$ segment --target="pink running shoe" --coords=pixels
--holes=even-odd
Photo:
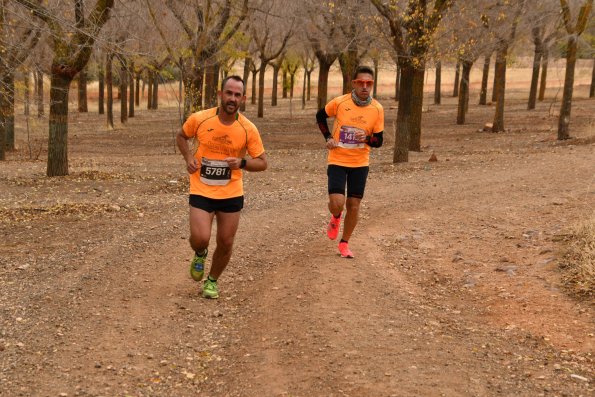
[[[338,217],[340,218],[335,218],[335,216],[331,214],[331,218],[328,225],[327,230],[327,235],[329,239],[334,240],[337,238],[340,226],[341,220],[341,216]]]
[[[340,250],[341,257],[346,258],[354,258],[354,256],[351,250],[350,250],[347,242],[340,242],[338,246],[339,252]]]

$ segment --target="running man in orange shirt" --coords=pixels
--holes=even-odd
[[[242,176],[242,169],[251,172],[264,171],[268,165],[265,152],[260,135],[255,125],[238,111],[241,103],[245,100],[243,79],[234,75],[223,79],[219,94],[220,106],[194,113],[189,117],[176,137],[177,145],[187,165],[187,170],[190,175],[190,194],[189,198],[190,212],[190,244],[195,253],[190,266],[190,274],[194,280],[199,281],[203,278],[213,220],[217,218],[216,248],[213,255],[211,268],[202,288],[202,296],[215,299],[219,297],[217,281],[229,262],[244,202]],[[198,148],[194,154],[190,151],[187,141],[193,138],[197,140]],[[244,158],[247,153],[250,157]]]
[[[348,243],[358,221],[359,208],[363,197],[369,168],[369,157],[370,147],[378,148],[383,144],[384,112],[382,105],[370,96],[374,81],[374,73],[372,69],[366,66],[360,66],[355,71],[352,82],[353,89],[351,93],[334,98],[323,108],[318,111],[316,117],[318,125],[326,140],[326,146],[329,151],[327,168],[329,201],[328,206],[331,216],[327,229],[327,234],[330,239],[335,240],[339,233],[342,211],[346,208],[342,237],[338,246],[341,256],[347,258],[353,258],[354,254],[350,249]],[[332,132],[328,127],[327,120],[330,116],[335,118]],[[347,200],[344,194],[347,186]]]

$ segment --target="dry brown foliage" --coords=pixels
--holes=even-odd
[[[582,298],[591,299],[595,298],[595,215],[592,218],[576,226],[567,237],[567,248],[561,261],[560,265],[564,272],[563,280],[566,286],[570,289],[571,293]]]

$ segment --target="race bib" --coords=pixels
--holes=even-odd
[[[340,130],[339,141],[338,146],[349,149],[363,148],[365,146],[364,143],[360,142],[356,139],[356,132],[365,132],[357,127],[346,126],[342,126]]]
[[[208,159],[203,157],[201,161],[200,179],[204,184],[214,186],[222,186],[226,185],[230,182],[231,178],[231,170],[228,165],[226,161]]]

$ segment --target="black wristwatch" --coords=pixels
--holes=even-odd
[[[246,159],[242,159],[239,167],[240,169],[244,169],[245,168],[247,163]]]

